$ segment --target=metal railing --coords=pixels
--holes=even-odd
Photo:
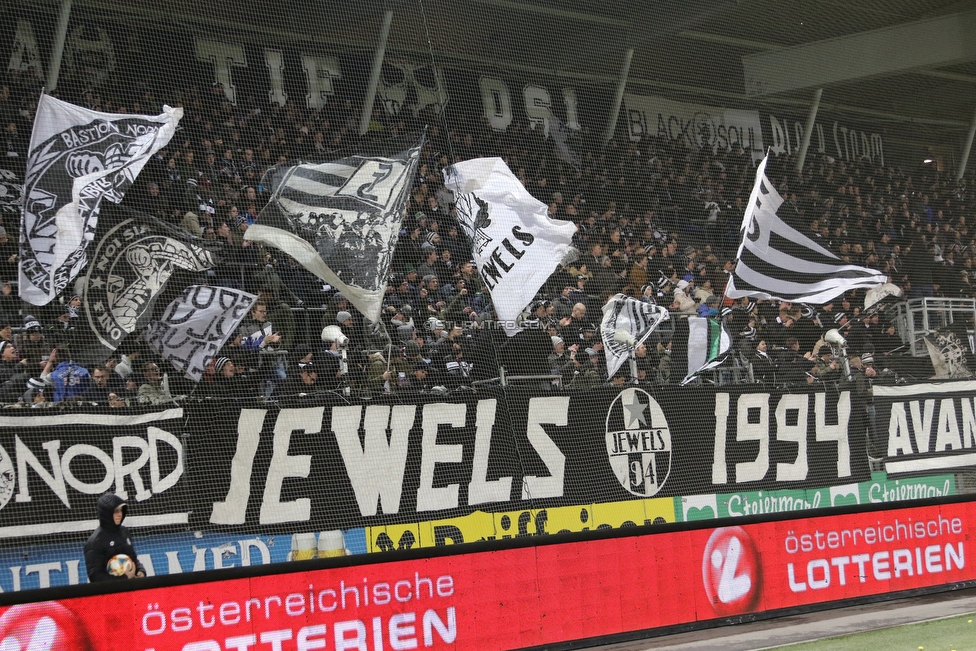
[[[955,325],[959,329],[965,328],[972,350],[972,338],[976,321],[976,299],[924,297],[903,302],[896,304],[896,330],[913,357],[928,356],[923,338],[938,330]]]

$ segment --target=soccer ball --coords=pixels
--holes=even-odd
[[[130,557],[124,554],[119,554],[112,557],[108,562],[106,569],[109,574],[119,577],[124,576],[135,569],[134,563]]]

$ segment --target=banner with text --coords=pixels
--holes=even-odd
[[[131,527],[186,525],[190,506],[186,486],[184,443],[181,437],[184,411],[181,407],[149,412],[107,410],[67,413],[8,410],[0,418],[0,538],[91,532],[97,525],[96,500],[102,493],[115,492],[130,503],[131,515],[125,523]]]
[[[864,158],[881,167],[885,166],[884,131],[878,127],[852,123],[848,120],[838,120],[820,113],[811,135],[808,162],[814,153],[824,154],[837,160],[852,162]],[[767,112],[762,118],[771,153],[776,156],[797,153],[801,146],[805,125],[805,118],[798,115],[776,115]]]
[[[957,495],[954,475],[942,475],[894,479],[881,472],[872,474],[871,480],[856,484],[795,490],[744,491],[721,494],[642,499],[494,512],[476,511],[466,515],[399,524],[385,524],[342,530],[343,554],[383,553],[494,540],[517,540],[534,536],[541,544],[548,535],[661,524],[766,515],[824,508],[886,503]],[[327,541],[334,540],[336,532],[315,532],[304,530],[289,534],[214,533],[202,531],[164,534],[137,532],[137,557],[151,576],[297,561],[293,547],[306,549],[304,557],[329,557]],[[87,583],[81,540],[74,542],[18,544],[0,548],[0,591],[7,592]]]
[[[976,580],[970,535],[976,513],[976,501],[943,505],[621,537],[343,567],[317,567],[276,574],[15,605],[0,614],[1,648],[39,648],[58,639],[65,648],[105,651],[142,649],[204,651],[258,646],[306,649],[422,648],[449,649],[523,648],[630,633],[651,629]]]
[[[763,131],[758,111],[714,107],[670,100],[663,97],[625,94],[625,113],[627,130],[631,141],[637,142],[644,138],[663,138],[668,141],[677,142],[688,148],[705,148],[714,152],[733,150],[737,144],[757,161],[764,156]]]
[[[976,465],[976,381],[962,381],[890,386],[878,386],[874,388],[877,434],[880,441],[887,441],[885,463],[885,469],[889,475],[933,474],[939,472],[951,472]]]
[[[752,386],[725,390],[661,387],[648,390],[630,387],[620,391],[608,388],[575,395],[486,392],[407,404],[347,404],[337,397],[305,398],[280,405],[256,408],[231,401],[206,401],[158,412],[120,414],[112,410],[38,416],[26,411],[0,419],[0,538],[92,530],[96,495],[112,489],[131,501],[131,526],[186,525],[197,529],[260,532],[345,529],[458,518],[480,511],[491,513],[722,493],[742,490],[805,489],[847,485],[870,479],[865,448],[863,409],[849,393],[758,393]]]
[[[0,418],[0,539],[86,532],[94,529],[96,496],[107,491],[121,492],[133,507],[128,524],[134,527],[188,526],[197,530],[256,534],[365,528],[374,549],[399,547],[407,527],[416,541],[441,539],[455,542],[584,529],[606,522],[609,527],[693,518],[691,508],[718,517],[789,510],[788,503],[809,508],[850,502],[844,495],[866,495],[863,483],[874,481],[867,464],[866,433],[872,422],[879,438],[887,434],[886,485],[874,492],[908,498],[953,495],[952,473],[976,465],[976,381],[875,388],[875,405],[861,405],[849,391],[761,392],[751,386],[712,388],[647,387],[604,388],[578,394],[483,391],[404,404],[378,400],[350,404],[337,397],[308,397],[260,408],[230,400],[193,402],[160,411],[118,411],[93,407],[64,413],[12,410]],[[927,476],[933,492],[903,487]],[[669,510],[653,505],[659,498],[685,500]],[[400,527],[385,540],[378,537],[383,527]],[[737,504],[719,505],[730,495],[739,495]]]
[[[465,516],[476,511],[506,511],[716,493],[734,490],[806,489],[843,485],[869,480],[861,406],[853,405],[851,392],[786,394],[663,388],[650,392],[636,387],[618,392],[608,388],[578,396],[541,395],[487,392],[447,401],[357,405],[306,402],[281,408],[241,408],[214,423],[211,406],[187,406],[190,425],[206,422],[207,436],[189,438],[188,453],[194,506],[190,524],[198,528],[243,527],[250,531],[275,531],[305,523],[318,530],[400,524]]]

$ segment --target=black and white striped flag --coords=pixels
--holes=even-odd
[[[621,294],[616,294],[602,307],[603,317],[601,324],[601,332],[607,365],[608,377],[612,377],[627,359],[632,350],[645,341],[661,322],[667,321],[670,317],[669,311],[665,308],[654,304],[642,302]]]
[[[874,287],[885,283],[888,279],[882,272],[864,267],[846,264],[836,255],[783,220],[777,213],[783,200],[765,174],[768,155],[759,165],[754,186],[744,215],[741,229],[742,239],[737,255],[736,264],[725,293],[730,298],[750,297],[816,304],[823,304],[850,290]]]
[[[280,249],[322,280],[338,288],[360,312],[373,321],[379,320],[389,267],[423,142],[422,138],[410,148],[390,156],[356,155],[328,162],[276,166],[266,173],[264,185],[273,187],[273,196],[254,224],[247,229],[244,239],[260,242]]]

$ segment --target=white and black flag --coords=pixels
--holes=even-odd
[[[935,372],[933,379],[950,379],[969,378],[974,376],[967,364],[967,345],[958,335],[949,328],[944,328],[935,331],[923,338],[924,342]],[[967,336],[963,327],[963,336]]]
[[[549,218],[547,205],[533,197],[501,158],[480,158],[460,162],[444,170],[445,187],[455,193],[458,221],[472,243],[472,253],[483,282],[490,292],[495,310],[509,337],[517,333],[516,320],[569,251],[577,227],[571,222]]]
[[[277,166],[268,171],[263,182],[273,193],[269,203],[245,234],[245,238],[272,246],[289,255],[310,272],[339,290],[365,316],[374,322],[379,319],[391,260],[422,145],[422,139],[409,149],[388,157],[356,155],[335,161]]]
[[[581,164],[580,158],[571,145],[571,141],[575,140],[577,130],[564,123],[554,116],[550,114],[547,123],[548,134],[552,137],[556,152],[560,159],[569,164],[577,170],[580,168]]]
[[[608,377],[613,376],[636,347],[643,343],[657,327],[661,323],[670,319],[669,311],[665,308],[657,305],[640,301],[622,294],[616,294],[602,308],[603,316],[601,324],[601,333],[606,358]]]
[[[75,360],[88,364],[97,364],[109,357],[127,335],[147,325],[152,317],[154,303],[175,271],[202,272],[212,268],[221,261],[222,244],[203,240],[148,216],[122,220],[100,238],[86,275],[78,283],[78,292],[83,298],[83,310],[86,324],[91,333],[91,343],[87,348],[74,356]]]
[[[816,304],[823,304],[850,290],[861,288],[871,288],[885,283],[889,279],[881,272],[870,268],[846,264],[836,255],[785,221],[777,212],[784,201],[765,174],[768,155],[758,166],[755,184],[749,199],[743,219],[741,232],[742,240],[738,251],[736,265],[726,289],[726,295],[731,298],[750,297]]]
[[[23,185],[21,180],[12,170],[0,168],[0,217],[8,216],[15,220],[20,215],[22,208]]]
[[[146,341],[164,359],[168,360],[191,381],[200,381],[207,366],[237,328],[257,297],[253,295],[233,288],[192,285],[168,305],[158,320],[153,322],[146,335]]]
[[[38,104],[26,167],[20,239],[19,292],[22,299],[34,305],[45,305],[59,295],[87,264],[86,248],[94,239],[102,199],[119,203],[147,161],[170,141],[183,114],[182,108],[163,107],[165,113],[155,116],[94,112],[42,94]]]

